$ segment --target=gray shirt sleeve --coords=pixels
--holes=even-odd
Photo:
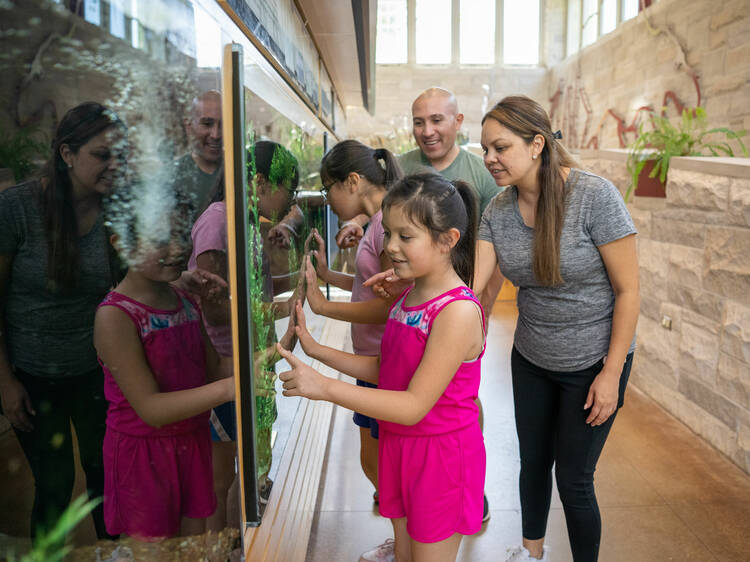
[[[596,185],[590,202],[589,217],[587,227],[592,240],[597,247],[622,238],[628,235],[636,233],[636,228],[619,191],[611,182],[604,180]]]

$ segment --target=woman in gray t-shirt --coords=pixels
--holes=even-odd
[[[638,274],[634,225],[619,193],[610,181],[574,168],[574,162],[551,129],[548,116],[539,104],[522,95],[504,98],[483,118],[482,143],[485,164],[498,185],[512,186],[494,198],[483,214],[479,231],[474,291],[480,292],[498,264],[503,275],[518,287],[518,319],[511,362],[516,420],[521,456],[520,488],[522,512],[523,544],[511,554],[509,561],[547,559],[544,540],[551,493],[551,471],[554,463],[558,488],[564,508],[573,556],[576,562],[597,560],[602,525],[594,492],[593,472],[618,408],[622,403],[631,363],[639,305]]]
[[[35,478],[35,497],[31,517],[32,536],[41,527],[49,530],[69,503],[75,476],[71,428],[73,424],[90,497],[102,497],[104,486],[102,451],[107,403],[103,393],[103,376],[93,344],[93,324],[96,307],[116,281],[118,264],[111,253],[101,209],[103,195],[110,191],[120,170],[126,142],[124,125],[112,111],[97,103],[85,102],[68,111],[58,125],[49,162],[41,178],[0,192],[0,406],[13,427]],[[101,503],[92,513],[98,538],[107,538]]]

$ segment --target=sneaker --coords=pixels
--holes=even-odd
[[[359,562],[395,562],[395,550],[394,552],[395,543],[394,539],[387,539],[385,542],[374,549],[364,553],[360,557]]]
[[[483,512],[482,523],[489,521],[490,517],[490,513],[488,500],[486,494],[485,494],[483,498]]]
[[[517,546],[515,547],[509,547],[506,552],[507,555],[506,562],[549,562],[548,551],[548,547],[543,545],[543,557],[539,559],[532,557],[527,549],[522,546]]]

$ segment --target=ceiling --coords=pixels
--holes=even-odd
[[[352,0],[298,0],[299,5],[316,41],[342,103],[345,108],[354,107],[363,107],[363,101],[359,61]]]

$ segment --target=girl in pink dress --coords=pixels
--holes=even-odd
[[[189,295],[171,285],[185,268],[189,254],[189,212],[178,205],[172,221],[162,219],[170,212],[154,212],[133,196],[134,189],[120,195],[120,200],[128,199],[121,212],[109,216],[114,233],[111,240],[129,266],[126,276],[99,306],[95,317],[94,342],[104,373],[104,391],[109,404],[103,448],[105,480],[104,489],[104,519],[109,534],[125,534],[141,540],[157,540],[171,536],[195,534],[203,531],[205,520],[216,508],[212,477],[211,448],[208,419],[210,409],[234,398],[231,362],[220,360],[203,328],[200,309]],[[162,192],[157,202],[175,202],[169,195]]]
[[[285,351],[280,351],[294,369],[280,375],[287,395],[327,400],[380,420],[378,484],[381,514],[393,521],[395,540],[395,560],[417,562],[454,561],[463,535],[476,534],[481,528],[486,458],[475,399],[478,395],[481,357],[484,351],[483,311],[471,289],[478,206],[472,190],[465,182],[451,182],[436,174],[423,174],[406,177],[392,186],[382,203],[385,248],[399,277],[415,279],[415,285],[404,292],[390,309],[379,358],[354,355],[320,345],[307,333],[302,312],[299,308],[297,334],[307,355],[358,379],[377,384],[378,388],[364,388],[324,376]]]

